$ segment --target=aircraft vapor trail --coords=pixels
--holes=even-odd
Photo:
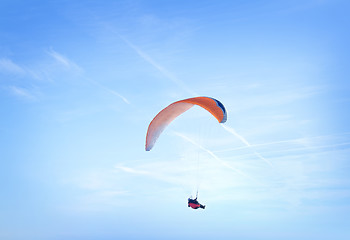
[[[248,147],[252,149],[255,155],[259,158],[264,161],[272,167],[273,166],[271,162],[262,156],[257,152],[253,148],[251,144],[242,136],[237,133],[234,129],[227,126],[223,124],[220,125],[227,131],[235,136],[239,139]]]
[[[119,98],[127,104],[130,104],[130,102],[123,96],[117,92],[111,89],[110,89],[98,82],[85,76],[84,71],[81,67],[66,57],[61,54],[57,52],[52,49],[46,52],[60,64],[67,68],[72,69],[79,73],[81,73],[85,80],[86,80],[92,84],[99,87],[113,95],[117,96]],[[0,61],[0,69],[1,67],[1,59]]]
[[[257,181],[240,170],[231,166],[227,163],[218,157],[218,156],[208,149],[207,149],[193,140],[186,136],[180,133],[176,132],[175,133],[176,135],[191,143],[197,147],[208,153],[210,155],[216,160],[226,167],[232,170],[241,175],[251,179],[255,181]]]
[[[198,94],[186,86],[184,82],[179,79],[166,69],[158,63],[152,58],[138,47],[136,46],[124,37],[123,36],[119,36],[120,38],[143,59],[155,68],[160,72],[167,78],[180,87],[185,91],[191,95],[198,95]]]
[[[329,135],[325,135],[315,136],[300,138],[286,140],[276,141],[258,144],[254,144],[249,146],[244,146],[233,148],[226,149],[222,150],[214,151],[217,153],[234,151],[251,147],[257,147],[266,146],[284,143],[297,143],[301,144],[302,142],[306,140],[319,139],[325,138],[338,136],[349,135],[350,133],[348,132],[344,132],[346,133],[333,134]]]
[[[125,103],[130,105],[131,104],[129,100],[122,95],[115,91],[109,88],[94,80],[92,79],[86,78],[84,78],[92,84],[96,86],[113,95],[118,97],[119,98],[124,102],[125,102]]]
[[[304,151],[322,149],[320,150],[327,148],[333,148],[338,147],[349,146],[350,144],[350,142],[345,142],[343,143],[333,144],[317,146],[304,147],[298,148],[294,148],[281,150],[277,150],[264,152],[266,154],[273,154],[280,153],[293,152]],[[302,156],[310,154],[314,154],[316,153],[300,152],[302,153],[292,155],[294,154],[292,153],[287,155],[290,156]],[[238,158],[251,155],[254,153],[249,153],[251,154],[242,154],[234,156],[234,158]],[[329,151],[333,151],[331,150],[326,150],[317,152],[318,153],[323,153]]]

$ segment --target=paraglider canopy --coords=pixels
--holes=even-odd
[[[171,104],[159,112],[150,123],[147,131],[146,140],[145,150],[150,151],[153,147],[158,138],[165,128],[177,117],[183,113],[191,108],[192,106],[197,105],[205,109],[213,115],[217,119],[220,124],[226,122],[227,118],[226,110],[221,102],[213,98],[207,97],[194,97],[196,98],[191,98],[178,101]]]

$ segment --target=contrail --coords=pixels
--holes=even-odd
[[[57,52],[52,49],[51,49],[46,52],[60,64],[66,68],[66,69],[70,69],[75,71],[75,72],[80,74],[84,73],[84,70],[78,65],[74,62],[68,58]]]
[[[176,135],[191,143],[199,148],[203,150],[213,157],[216,160],[226,167],[232,170],[241,175],[251,179],[255,181],[257,181],[256,180],[244,173],[242,171],[235,168],[231,166],[224,161],[222,160],[211,151],[202,146],[193,140],[186,136],[180,133],[176,132],[175,133]]]
[[[295,152],[296,152],[300,154],[288,154],[288,156],[302,156],[310,154],[316,154],[313,152],[302,152],[300,153],[298,152],[303,151],[313,150],[322,149],[340,147],[345,146],[349,146],[350,144],[350,142],[343,142],[345,143],[330,144],[328,145],[314,146],[299,148],[293,148],[289,149],[279,150],[267,151],[263,153],[266,154],[274,154],[278,153]],[[234,156],[234,158],[238,158],[252,155],[254,153],[250,153],[248,154],[242,154]],[[319,151],[315,153],[317,154],[324,153],[326,152],[333,151],[335,150],[322,150],[324,151]]]
[[[125,102],[125,103],[130,105],[131,104],[129,100],[117,92],[107,87],[92,79],[86,78],[85,78],[86,80],[102,89],[109,93],[118,97],[124,102]]]
[[[259,158],[264,161],[272,167],[273,166],[271,162],[262,156],[257,152],[253,149],[251,144],[242,136],[237,133],[234,129],[227,126],[223,124],[220,125],[224,128],[224,129],[232,134],[242,141],[247,147],[252,148],[253,152],[254,152],[255,155]]]
[[[139,48],[133,44],[123,36],[118,36],[143,59],[154,67],[166,77],[169,79],[184,90],[191,95],[198,95],[197,93],[187,87],[184,83],[184,82],[179,79],[158,63],[155,61],[148,55]]]
[[[258,147],[271,145],[283,143],[297,143],[302,139],[290,139],[292,140],[287,140],[277,141],[265,143],[259,144],[255,144],[248,146],[244,146],[233,148],[226,149],[215,151],[216,153],[227,152],[239,150],[248,148],[253,147]]]
[[[244,146],[233,148],[226,149],[215,151],[215,153],[227,152],[239,150],[244,149],[251,147],[257,147],[266,146],[284,143],[289,143],[302,144],[304,140],[319,139],[330,137],[341,136],[350,134],[349,132],[344,132],[346,133],[333,134],[329,135],[325,135],[315,136],[300,138],[286,140],[276,141],[258,144],[254,144],[249,146]]]
[[[84,70],[79,66],[75,63],[66,57],[61,54],[57,52],[52,49],[46,52],[52,57],[59,63],[67,68],[73,68],[80,73],[84,73]],[[86,80],[95,85],[99,87],[113,95],[117,96],[127,104],[130,104],[130,102],[123,96],[115,91],[111,89],[110,89],[94,80],[87,78],[89,77],[84,77]]]
[[[130,101],[120,94],[115,91],[110,89],[103,86],[100,86],[103,88],[107,91],[116,96],[122,99],[125,103],[130,104],[131,104]]]
[[[129,167],[119,166],[116,165],[115,168],[118,169],[119,169],[125,172],[134,174],[139,175],[153,175],[150,172],[141,170],[137,170]]]

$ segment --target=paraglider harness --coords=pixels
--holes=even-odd
[[[205,209],[205,205],[200,204],[197,200],[197,196],[195,199],[188,198],[188,207],[190,207],[194,209],[202,208]]]

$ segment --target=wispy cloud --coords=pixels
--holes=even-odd
[[[288,155],[290,157],[301,157],[309,155],[317,156],[315,155],[323,154],[329,152],[334,152],[341,151],[347,149],[349,149],[350,143],[350,142],[343,142],[341,143],[337,143],[321,145],[313,146],[296,147],[281,149],[266,150],[262,150],[262,154],[269,155],[269,158],[279,158],[282,156]],[[239,154],[234,156],[228,157],[231,158],[242,158],[249,157],[253,155],[255,155],[255,153],[248,153],[244,154]]]
[[[129,193],[119,182],[119,178],[112,170],[108,169],[100,169],[84,170],[86,171],[80,169],[79,172],[73,172],[70,176],[66,174],[60,180],[60,184],[67,185],[74,188],[77,197],[73,200],[73,198],[65,204],[64,208],[70,208],[69,205],[73,207],[74,211],[78,210],[80,211],[82,210],[87,211],[96,210],[100,211],[111,205],[116,205],[120,204],[121,199],[125,198]]]
[[[82,73],[84,72],[83,68],[82,68],[77,64],[62,54],[57,52],[52,49],[51,49],[46,52],[51,56],[51,57],[55,59],[56,62],[63,66],[67,69],[75,71],[78,73]],[[86,80],[102,89],[111,94],[118,97],[119,98],[124,102],[127,104],[130,104],[130,101],[125,97],[116,91],[111,89],[96,81],[89,78],[85,77],[85,81]]]
[[[257,144],[251,144],[248,146],[243,146],[239,147],[231,148],[215,151],[215,153],[219,153],[226,152],[235,151],[243,149],[246,149],[251,147],[255,148],[268,146],[272,145],[287,144],[296,144],[305,145],[306,143],[310,143],[311,141],[320,140],[325,140],[330,139],[334,137],[343,136],[349,135],[350,133],[346,132],[344,133],[328,135],[324,135],[309,137],[307,137],[292,139],[277,141],[263,143]],[[310,147],[308,148],[312,148],[314,147]]]
[[[2,58],[1,60],[0,58],[0,72],[15,74],[25,74],[26,72],[26,70],[22,67],[15,63],[11,60],[6,58]]]
[[[50,78],[49,76],[57,72],[57,67],[60,66],[67,70],[72,71],[80,74],[84,72],[82,68],[77,64],[73,61],[63,55],[52,49],[50,49],[45,52],[59,65],[53,66],[51,62],[45,61],[41,61],[31,64],[31,66],[23,66],[17,63],[10,59],[6,58],[0,58],[0,72],[8,74],[13,74],[22,75],[31,79],[39,80],[46,79],[46,80]]]
[[[117,165],[116,164],[115,169],[118,169],[128,173],[130,173],[138,175],[152,175],[152,173],[147,171],[142,170],[138,170],[133,168],[123,166],[119,166]]]
[[[181,80],[162,66],[157,62],[150,56],[147,54],[137,46],[133,44],[128,40],[124,37],[120,36],[121,39],[132,49],[143,59],[150,64],[160,72],[168,79],[172,81],[174,83],[192,96],[194,96],[199,95],[191,89]]]
[[[96,86],[113,95],[118,97],[119,98],[125,103],[130,105],[131,103],[126,97],[114,90],[110,88],[109,88],[102,84],[94,80],[86,78],[89,82]]]
[[[83,69],[74,62],[68,58],[61,54],[57,52],[52,49],[51,49],[46,52],[56,61],[56,62],[63,66],[67,69],[75,71],[78,73],[80,73],[84,72]]]
[[[246,174],[240,170],[234,167],[233,167],[226,162],[224,161],[215,154],[210,150],[197,143],[197,142],[190,138],[178,132],[175,132],[175,136],[176,135],[189,142],[194,145],[200,149],[204,151],[214,158],[215,160],[219,162],[224,166],[232,170],[241,175],[249,178],[254,180],[254,179]]]
[[[255,155],[259,158],[264,161],[271,166],[273,166],[271,162],[259,154],[245,138],[237,133],[234,129],[223,124],[220,125],[227,131],[235,136],[243,142],[247,147],[252,148],[253,151]]]
[[[324,92],[327,86],[322,85],[300,86],[295,86],[291,84],[289,88],[285,89],[282,91],[272,91],[274,92],[266,91],[262,91],[258,94],[254,95],[253,99],[249,94],[246,94],[247,98],[244,97],[240,99],[240,104],[236,106],[236,111],[242,111],[251,109],[264,108],[271,106],[279,106],[298,101],[304,100],[318,95]]]
[[[35,100],[36,98],[36,96],[27,89],[18,87],[16,86],[10,86],[9,88],[12,93],[16,96],[29,100]]]
[[[130,104],[131,104],[129,100],[122,95],[113,90],[109,89],[105,89],[108,91],[112,94],[122,99],[125,103]]]
[[[115,165],[114,168],[119,171],[130,174],[135,175],[145,176],[162,181],[167,182],[174,184],[181,184],[187,181],[183,179],[185,178],[181,178],[177,177],[185,170],[181,167],[175,167],[173,164],[165,162],[152,162],[141,166],[131,167],[129,166],[127,167],[123,165]]]
[[[34,84],[27,85],[29,84],[27,83],[34,79],[37,79],[38,74],[37,74],[31,69],[29,67],[23,66],[7,58],[2,58],[0,61],[0,73],[15,75],[21,79],[26,79],[22,83],[9,81],[1,83],[5,85],[4,89],[8,91],[13,95],[20,98],[27,100],[37,100],[40,94],[39,88]],[[22,87],[24,86],[32,86],[30,87]]]
[[[51,49],[48,52],[49,55],[53,57],[56,61],[62,64],[67,67],[70,67],[71,63],[68,59],[55,51]]]

